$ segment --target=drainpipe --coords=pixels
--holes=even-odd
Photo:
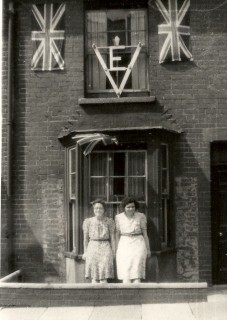
[[[8,87],[8,101],[7,124],[7,199],[8,203],[7,218],[7,226],[8,248],[8,264],[9,272],[13,271],[14,264],[13,245],[13,223],[12,200],[12,142],[12,130],[13,108],[13,38],[14,16],[14,5],[11,0],[9,4],[8,17]]]

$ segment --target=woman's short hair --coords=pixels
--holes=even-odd
[[[96,204],[101,204],[103,207],[105,212],[106,210],[106,204],[104,200],[102,199],[97,199],[93,201],[92,204],[93,208],[95,205]]]
[[[139,204],[136,200],[135,198],[131,197],[126,197],[122,200],[121,205],[122,210],[124,210],[127,205],[131,203],[134,203],[135,205],[135,209],[138,210],[139,208]]]

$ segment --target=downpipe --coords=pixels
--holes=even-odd
[[[10,1],[8,9],[8,81],[7,85],[8,91],[8,99],[7,122],[7,228],[8,250],[8,271],[12,272],[14,268],[14,261],[13,238],[13,221],[12,198],[12,137],[13,115],[13,41],[14,19],[14,5],[12,1]]]

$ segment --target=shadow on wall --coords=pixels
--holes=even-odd
[[[2,180],[2,187],[1,192],[2,196],[1,209],[1,277],[8,275],[12,271],[19,269],[23,269],[23,282],[48,282],[49,278],[53,283],[53,279],[59,279],[59,271],[56,270],[51,262],[44,261],[44,256],[43,249],[36,237],[34,235],[25,218],[20,213],[20,226],[17,224],[17,228],[14,228],[14,223],[10,225],[7,203],[7,196],[5,184]],[[10,245],[11,237],[13,237],[13,252],[10,251]],[[14,214],[15,221],[17,222],[16,214]],[[21,226],[23,231],[19,232]]]
[[[6,184],[3,177],[1,177],[1,220],[0,218],[1,224],[1,229],[0,250],[0,277],[4,277],[4,276],[8,275],[10,269],[10,259],[11,257],[9,256],[10,252],[9,248],[10,234],[8,231],[8,227],[9,223],[8,218],[9,218],[8,209],[8,201]]]

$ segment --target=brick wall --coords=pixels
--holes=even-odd
[[[60,129],[80,113],[77,104],[77,97],[83,95],[83,20],[82,3],[68,3],[66,11],[66,35],[67,39],[65,49],[66,70],[62,72],[32,72],[30,66],[32,53],[31,30],[31,7],[29,1],[22,6],[19,4],[16,8],[16,69],[14,131],[14,163],[13,170],[14,180],[13,191],[14,195],[13,206],[15,229],[15,269],[22,267],[26,270],[25,281],[65,281],[65,260],[64,256],[65,244],[65,221],[63,205],[64,185],[64,149],[57,139]]]
[[[117,111],[110,108],[100,109],[97,115],[95,110],[78,106],[78,97],[84,97],[83,1],[66,1],[66,31],[65,54],[66,67],[64,71],[44,72],[35,72],[30,70],[32,52],[31,33],[31,15],[30,10],[31,2],[19,3],[16,8],[16,39],[15,49],[16,61],[15,80],[14,151],[13,158],[14,191],[13,207],[15,226],[15,268],[26,267],[26,281],[65,281],[65,261],[64,257],[65,241],[65,222],[63,205],[64,195],[64,149],[56,138],[62,126],[66,129],[84,120],[98,126],[105,123],[114,125],[121,117],[121,107]],[[158,47],[157,26],[159,22],[158,14],[151,2],[149,8],[149,37],[150,87],[151,95],[155,95],[159,104],[169,108],[184,132],[177,141],[175,151],[175,207],[177,231],[177,244],[181,249],[178,254],[178,271],[180,279],[189,281],[206,280],[211,281],[210,168],[209,142],[218,138],[215,129],[224,127],[227,119],[227,95],[226,91],[227,43],[226,39],[227,21],[227,5],[220,0],[197,1],[191,0],[191,50],[195,61],[158,65]],[[147,118],[148,108],[143,109],[130,109],[130,121],[133,126]],[[3,186],[5,182],[5,134],[3,140]],[[124,108],[124,120],[127,113]],[[179,230],[186,230],[182,234]]]
[[[151,85],[158,100],[170,109],[185,132],[181,137],[176,145],[175,163],[176,183],[176,199],[175,208],[178,231],[182,227],[186,232],[183,237],[177,237],[177,243],[180,247],[185,245],[186,235],[190,235],[191,240],[188,248],[184,248],[184,256],[195,256],[191,261],[191,279],[197,279],[211,281],[211,222],[210,199],[210,141],[221,139],[217,133],[217,128],[226,128],[227,114],[227,94],[226,90],[227,46],[226,38],[227,22],[227,5],[222,1],[203,1],[191,0],[191,7],[190,23],[191,31],[191,51],[193,55],[194,62],[157,65],[157,36],[152,35],[154,40],[151,46],[153,57],[151,65]],[[179,183],[182,179],[189,182],[187,187],[191,186],[192,191],[188,193],[186,198],[181,198],[185,188],[180,188]],[[181,269],[181,250],[178,257],[178,270]],[[191,203],[195,201],[195,189],[197,199],[192,211]],[[154,26],[157,21],[157,17],[153,12]],[[188,275],[187,270],[188,266],[185,266],[185,279]],[[185,218],[180,217],[183,209]],[[196,257],[198,249],[198,259]]]

